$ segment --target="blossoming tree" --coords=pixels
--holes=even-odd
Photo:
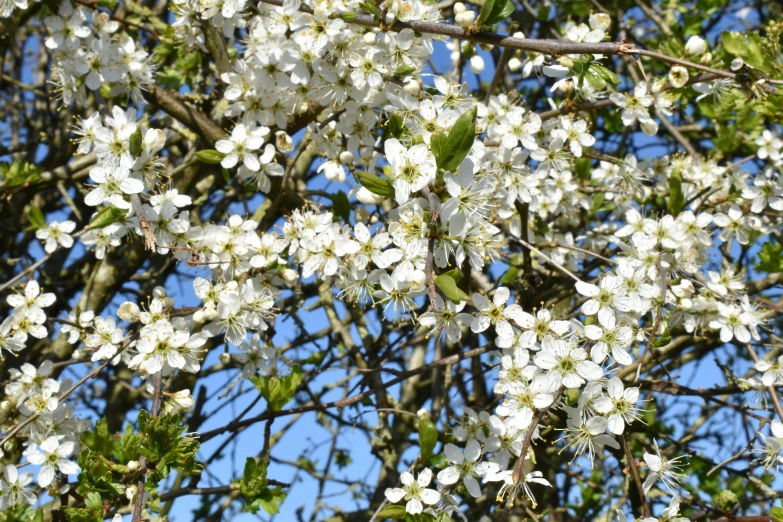
[[[365,0],[0,0],[0,253],[0,521],[221,520],[280,515],[282,520],[379,521],[529,520],[783,521],[777,469],[783,460],[783,343],[779,313],[783,268],[783,182],[781,9],[777,1],[709,0]]]

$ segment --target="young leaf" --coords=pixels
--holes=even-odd
[[[406,513],[405,506],[399,505],[389,505],[384,508],[378,515],[378,519],[390,519],[399,520],[403,519]]]
[[[334,216],[342,219],[346,223],[348,223],[350,219],[350,213],[351,207],[348,199],[346,195],[342,190],[332,196],[332,211]]]
[[[395,193],[394,189],[390,181],[369,173],[363,172],[355,172],[354,175],[359,183],[373,193],[389,198],[394,197]]]
[[[682,188],[682,180],[678,171],[674,171],[669,178],[669,193],[668,206],[671,214],[675,216],[681,212],[685,205],[684,194]]]
[[[431,456],[438,439],[438,434],[436,426],[430,419],[425,418],[420,420],[418,426],[419,443],[421,451],[421,462],[428,462]]]
[[[467,301],[469,298],[457,285],[453,278],[446,274],[442,274],[435,277],[435,285],[442,291],[445,296],[453,302],[457,304],[462,301]]]
[[[776,273],[783,272],[783,245],[779,244],[765,243],[762,247],[761,251],[758,255],[760,261],[756,268],[757,270],[770,273]]]
[[[91,220],[87,227],[88,230],[105,227],[119,221],[123,220],[126,216],[126,212],[114,206],[109,206],[100,210]]]
[[[454,124],[445,140],[439,136],[433,135],[432,138],[438,141],[432,144],[433,153],[435,156],[438,167],[445,171],[456,172],[461,163],[471,150],[475,137],[475,127],[477,112],[475,107],[460,116]]]
[[[225,156],[224,154],[216,150],[208,149],[206,150],[196,151],[196,156],[201,162],[209,164],[219,164]]]
[[[295,394],[297,389],[303,378],[301,369],[296,365],[289,374],[283,377],[277,375],[269,377],[254,376],[251,380],[264,398],[266,399],[269,411],[279,411],[292,399]]]
[[[30,222],[34,229],[46,228],[46,223],[45,218],[40,208],[35,205],[31,203],[29,212],[28,217]]]

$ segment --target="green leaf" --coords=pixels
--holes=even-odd
[[[0,163],[0,173],[5,183],[5,188],[12,188],[21,186],[27,183],[31,183],[38,180],[41,170],[30,163],[21,161],[12,164],[4,163]]]
[[[270,515],[274,515],[280,513],[280,507],[283,503],[287,495],[286,492],[279,487],[268,488],[258,497],[257,501],[265,512]]]
[[[460,116],[451,129],[447,137],[444,137],[442,133],[437,133],[431,137],[432,152],[435,156],[438,168],[455,173],[461,163],[471,150],[475,137],[475,127],[477,112],[475,107]]]
[[[354,175],[359,183],[373,193],[389,198],[394,197],[395,193],[394,189],[390,181],[369,173],[363,172],[355,172]]]
[[[397,76],[401,77],[406,76],[416,71],[416,67],[412,66],[401,66],[396,69],[395,74]]]
[[[139,156],[143,150],[142,146],[143,142],[143,139],[140,128],[136,128],[138,129],[129,137],[129,150],[131,155],[135,157]]]
[[[385,519],[393,519],[398,520],[403,519],[406,513],[405,506],[397,505],[388,505],[378,514],[378,518]]]
[[[457,285],[453,278],[446,274],[442,274],[435,277],[435,285],[442,291],[445,296],[453,302],[457,304],[462,301],[467,301],[469,298]]]
[[[219,164],[226,155],[216,150],[208,149],[195,152],[198,160],[204,163],[211,164]]]
[[[488,27],[504,20],[514,12],[514,4],[509,0],[487,0],[482,7],[478,19],[478,25],[482,27]]]
[[[103,7],[108,9],[112,11],[115,9],[118,3],[118,0],[98,0],[97,4],[101,7]]]
[[[438,433],[435,424],[430,419],[426,418],[420,420],[418,426],[419,443],[421,451],[421,462],[428,462],[431,456],[438,439]]]
[[[295,394],[297,389],[303,378],[302,371],[298,366],[294,366],[289,374],[283,377],[278,375],[269,377],[254,376],[251,380],[262,395],[267,401],[269,411],[279,411],[292,399]]]
[[[100,210],[91,220],[87,227],[87,230],[102,228],[122,220],[127,216],[125,211],[114,206],[108,206]]]
[[[772,518],[774,522],[783,522],[783,508],[775,506],[770,509],[770,515]]]
[[[374,5],[367,2],[360,2],[359,7],[366,12],[372,15],[376,18],[380,17],[381,13],[380,9]]]
[[[457,283],[461,282],[460,281],[462,276],[461,272],[458,268],[454,268],[450,270],[443,273],[443,275],[447,275],[453,279]]]
[[[682,211],[685,206],[684,194],[682,188],[682,180],[679,171],[675,170],[669,177],[669,190],[668,207],[671,214],[677,216]]]
[[[756,268],[757,270],[770,273],[778,273],[783,272],[783,255],[781,255],[783,251],[783,245],[767,242],[762,247],[762,249],[758,256],[760,261]]]
[[[758,70],[769,73],[774,72],[775,68],[776,58],[770,50],[763,44],[770,42],[756,33],[750,33],[746,36],[738,32],[722,32],[721,35],[724,48],[731,54],[742,58],[745,63]]]
[[[351,207],[347,195],[342,191],[340,191],[332,196],[332,211],[334,216],[342,219],[346,223],[348,223],[350,219],[350,215]]]
[[[28,214],[28,218],[31,224],[34,229],[39,229],[46,228],[46,223],[45,218],[42,212],[39,207],[32,203],[30,205],[30,209]]]
[[[405,133],[407,129],[401,116],[397,113],[393,113],[389,118],[387,125],[387,130],[390,135],[395,138],[401,138]]]
[[[445,458],[444,454],[438,454],[431,457],[429,461],[429,465],[434,467],[438,469],[444,469],[449,465]]]

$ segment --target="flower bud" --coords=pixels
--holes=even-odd
[[[473,24],[475,17],[475,13],[472,11],[465,11],[455,16],[455,20],[458,25],[462,27],[467,27]]]
[[[731,63],[731,69],[732,71],[736,71],[740,69],[744,66],[744,61],[740,58],[735,58]]]
[[[225,353],[221,353],[219,358],[221,363],[225,365],[229,363],[231,359],[230,353]]]
[[[420,86],[419,82],[414,79],[412,79],[406,83],[403,88],[406,93],[414,97],[419,95],[420,90]]]
[[[165,297],[163,300],[163,304],[166,309],[170,310],[174,308],[175,302],[173,298],[169,297]]]
[[[703,65],[709,65],[709,64],[712,60],[712,52],[708,52],[702,56],[699,62]]]
[[[422,408],[417,411],[417,417],[422,420],[428,420],[431,418],[431,414],[429,410]]]
[[[137,461],[133,460],[127,463],[127,467],[129,471],[134,471],[138,469],[140,465],[141,464]]]
[[[353,162],[353,154],[349,151],[342,151],[339,156],[339,158],[340,162],[344,165],[351,165]]]
[[[727,515],[735,509],[739,501],[739,500],[736,494],[729,490],[723,490],[713,498],[713,503],[723,515]]]
[[[669,80],[675,88],[679,88],[684,86],[687,82],[689,78],[689,74],[686,68],[682,66],[673,66],[670,70],[669,76]]]
[[[470,58],[470,68],[473,73],[477,74],[481,73],[484,69],[485,65],[482,57],[478,55],[474,55],[474,56]]]
[[[153,296],[156,297],[160,298],[167,297],[167,292],[165,288],[161,286],[156,286],[153,290]]]
[[[385,200],[386,198],[380,195],[374,193],[370,191],[365,187],[361,187],[358,191],[356,195],[357,199],[361,202],[367,204],[379,204]]]
[[[363,39],[366,45],[374,45],[376,42],[376,34],[373,32],[368,32],[364,34]]]
[[[691,36],[685,46],[685,53],[689,55],[697,55],[701,54],[706,51],[706,43],[703,39],[695,35]]]
[[[298,278],[298,272],[292,269],[286,269],[281,273],[283,280],[290,284],[291,283],[295,282]]]
[[[512,57],[508,62],[508,66],[510,71],[514,72],[519,70],[522,66],[522,64],[521,60],[516,57]]]
[[[465,12],[466,10],[466,6],[461,2],[457,2],[453,7],[453,11],[455,15],[457,15]]]
[[[129,322],[134,322],[138,321],[140,312],[139,306],[134,303],[128,301],[123,303],[118,310],[118,317],[123,320]]]

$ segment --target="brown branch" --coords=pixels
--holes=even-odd
[[[646,517],[650,517],[651,511],[645,496],[643,487],[636,464],[636,462],[632,454],[624,433],[619,436],[626,458],[628,468],[631,474],[638,492],[643,509],[644,515]]]
[[[542,409],[537,412],[528,428],[521,450],[519,458],[515,466],[512,476],[513,481],[516,485],[519,481],[523,472],[524,462],[528,452],[532,444],[532,439],[535,433],[536,428],[546,413],[557,403],[564,392],[565,389],[562,385],[555,394],[552,404],[548,407]],[[509,503],[514,499],[509,496]]]

